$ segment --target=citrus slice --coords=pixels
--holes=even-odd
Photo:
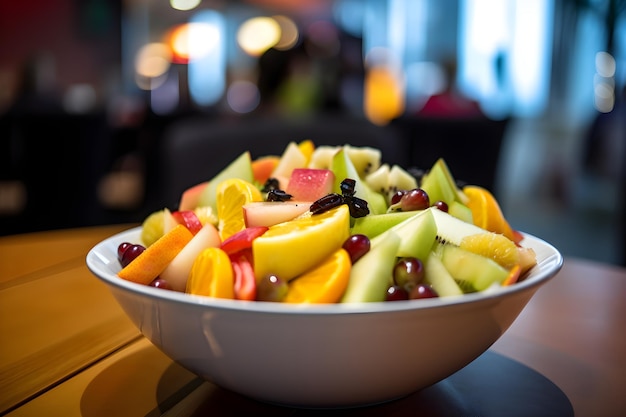
[[[498,202],[491,192],[486,189],[479,186],[471,185],[463,187],[463,192],[468,198],[467,205],[470,209],[472,213],[474,224],[482,228],[495,233],[500,233],[515,242],[516,236],[503,214]]]
[[[350,278],[351,264],[350,257],[345,249],[339,249],[318,266],[293,280],[289,284],[288,291],[284,301],[290,303],[334,303],[339,302],[348,284]]]
[[[229,256],[222,249],[215,247],[210,247],[203,250],[197,257],[194,262],[190,272],[186,287],[186,292],[190,294],[230,299],[234,299],[234,279],[233,270]]]
[[[245,225],[242,207],[246,204],[255,201],[263,201],[262,195],[258,188],[250,182],[236,178],[231,178],[222,182],[217,186],[216,193],[216,199],[218,223],[218,228],[222,241],[234,234],[244,229]]]
[[[520,263],[520,256],[516,244],[508,238],[501,234],[493,233],[479,233],[481,234],[470,235],[463,238],[460,243],[460,247],[467,250],[492,259],[505,268],[509,270]]]
[[[309,211],[291,221],[280,223],[270,227],[263,235],[256,238],[252,244],[255,275],[259,281],[270,274],[277,275],[281,280],[288,281],[312,269],[322,263],[333,253],[342,247],[344,241],[349,237],[350,217],[348,205],[342,205],[321,214],[312,215]]]

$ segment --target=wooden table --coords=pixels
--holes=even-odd
[[[134,225],[117,225],[91,228],[25,234],[0,238],[0,415],[19,416],[115,416],[198,415],[204,412],[228,415],[229,405],[235,404],[250,415],[263,415],[269,406],[232,394],[198,378],[172,362],[143,337],[127,318],[105,286],[89,272],[85,264],[86,252],[100,240]],[[490,350],[517,361],[546,377],[566,394],[577,416],[623,416],[626,408],[626,269],[577,259],[566,259],[562,271],[540,289],[505,335]],[[295,411],[284,408],[282,415],[295,415]],[[407,415],[410,410],[399,410],[393,415]]]

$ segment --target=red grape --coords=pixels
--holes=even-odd
[[[256,299],[258,301],[266,301],[279,302],[283,300],[287,293],[288,289],[288,283],[275,275],[269,275],[258,281]]]
[[[343,248],[347,251],[353,264],[365,254],[370,250],[370,239],[366,235],[360,234],[356,234],[350,236],[343,244]]]
[[[437,292],[429,285],[423,284],[419,284],[410,291],[409,296],[410,299],[418,299],[433,298],[437,298],[438,296]]]
[[[117,253],[118,261],[121,261],[124,253],[132,244],[129,242],[124,242],[120,244],[117,249]]]
[[[403,195],[400,201],[400,206],[403,211],[409,211],[422,210],[426,209],[430,206],[430,202],[428,194],[422,188],[417,188],[410,191]]]
[[[125,267],[145,250],[144,246],[137,244],[131,244],[124,252],[120,261],[122,267]]]
[[[408,292],[403,288],[399,286],[395,285],[388,287],[388,289],[386,295],[386,301],[397,301],[408,300],[409,296]]]
[[[435,207],[440,210],[444,212],[448,212],[449,208],[448,204],[445,202],[440,200],[435,203],[434,206]]]
[[[150,286],[161,289],[168,290],[172,290],[172,289],[168,282],[165,280],[159,277],[156,278],[156,279],[152,281],[149,285]]]
[[[395,284],[404,288],[410,292],[413,288],[419,284],[421,284],[424,278],[424,266],[421,260],[413,257],[406,257],[400,259],[396,264],[393,271],[393,277]]]
[[[405,190],[399,190],[395,192],[391,199],[391,205],[399,203],[406,192]]]

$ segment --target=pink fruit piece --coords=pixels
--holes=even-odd
[[[286,191],[287,193],[292,195],[294,201],[315,201],[324,196],[332,192],[335,178],[333,171],[326,169],[298,168],[293,170]]]

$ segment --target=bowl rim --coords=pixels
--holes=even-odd
[[[513,285],[502,287],[498,286],[484,291],[456,296],[417,300],[407,300],[386,302],[315,304],[291,304],[285,303],[223,299],[186,294],[181,292],[165,290],[124,280],[111,271],[112,267],[116,272],[121,269],[116,256],[110,257],[106,255],[109,250],[115,255],[117,246],[124,241],[135,242],[140,241],[141,225],[117,233],[99,242],[88,251],[86,258],[86,264],[91,273],[110,287],[110,290],[116,289],[160,301],[177,303],[192,307],[259,313],[310,315],[354,314],[392,312],[439,308],[497,299],[537,287],[545,283],[559,272],[563,264],[563,256],[554,246],[540,238],[524,232],[519,232],[524,236],[523,245],[533,248],[537,255],[537,264],[529,272],[525,279]]]

